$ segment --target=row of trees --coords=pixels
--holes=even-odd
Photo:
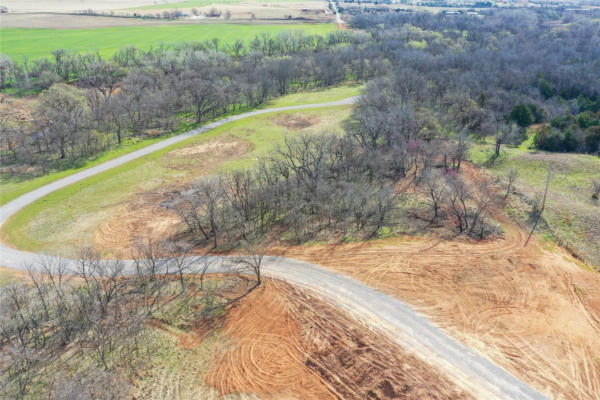
[[[272,97],[310,88],[329,86],[354,77],[364,79],[378,73],[381,65],[375,62],[356,65],[348,48],[332,44],[329,48],[306,50],[308,43],[316,44],[303,35],[279,35],[277,42],[266,36],[259,40],[267,52],[276,53],[268,49],[271,45],[289,53],[285,56],[269,56],[260,51],[253,51],[247,55],[241,55],[242,43],[237,57],[217,50],[195,49],[192,45],[178,50],[168,49],[142,54],[133,48],[130,54],[119,53],[112,62],[96,57],[75,73],[62,57],[57,56],[53,68],[65,78],[76,76],[78,80],[75,84],[56,83],[41,94],[33,123],[29,124],[0,121],[0,148],[4,163],[38,163],[59,158],[77,159],[95,154],[120,143],[130,135],[141,136],[155,132],[170,132],[183,121],[201,122],[242,108],[257,106]]]

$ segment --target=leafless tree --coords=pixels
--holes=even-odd
[[[457,173],[451,173],[447,175],[446,179],[449,190],[448,198],[451,209],[456,219],[458,228],[461,233],[465,230],[469,228],[469,214],[467,204],[471,196],[470,187]]]
[[[493,196],[489,188],[489,183],[486,181],[482,181],[477,184],[472,192],[472,197],[475,203],[475,209],[472,215],[469,231],[469,235],[473,233],[478,225],[480,228],[481,236],[483,235],[484,225],[485,218],[486,218],[493,200]]]
[[[592,199],[597,201],[598,200],[600,199],[600,178],[592,180]]]
[[[516,182],[519,174],[517,169],[512,168],[508,171],[507,176],[507,190],[504,197],[506,199],[509,195],[513,189]]]
[[[436,223],[438,219],[439,215],[439,211],[446,194],[446,187],[443,181],[441,174],[438,170],[429,168],[423,172],[423,181],[427,189],[428,194],[431,201],[430,204],[434,212],[434,215],[432,219],[432,223]]]
[[[546,181],[544,193],[540,208],[535,214],[535,219],[534,224],[525,242],[524,247],[527,246],[534,232],[545,209],[550,180],[551,180],[551,167],[549,164],[548,168]]]

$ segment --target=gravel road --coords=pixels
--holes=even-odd
[[[263,274],[314,291],[370,326],[383,331],[407,350],[411,350],[419,357],[439,367],[458,385],[481,399],[546,399],[541,394],[488,359],[459,343],[405,303],[375,290],[351,278],[310,263],[279,257],[265,257],[262,268]],[[64,178],[34,190],[0,207],[0,227],[11,216],[26,206],[54,191],[186,139],[230,122],[253,116],[280,111],[354,104],[356,97],[333,102],[274,108],[254,111],[222,119],[186,133],[176,136]],[[0,243],[0,266],[22,269],[29,265],[39,264],[41,255],[15,249]],[[212,264],[210,271],[225,272],[233,267],[233,259],[211,257]],[[125,273],[132,273],[133,262],[125,261],[126,268]]]

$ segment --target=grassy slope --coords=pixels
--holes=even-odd
[[[540,227],[539,232],[547,237],[551,236],[562,244],[569,247],[590,264],[600,266],[600,203],[594,203],[591,197],[591,179],[600,177],[600,158],[591,155],[552,153],[527,149],[530,139],[518,147],[504,147],[500,158],[490,165],[489,161],[492,151],[492,144],[476,144],[470,153],[473,161],[489,170],[492,174],[504,179],[511,168],[518,169],[519,175],[516,188],[529,201],[543,194],[548,165],[550,164],[553,172],[550,184],[546,211],[543,217],[547,223]],[[531,206],[514,199],[509,204],[509,212],[528,220]]]
[[[140,141],[134,140],[126,142],[120,147],[116,148],[94,158],[79,163],[62,170],[53,172],[39,177],[23,178],[18,179],[12,176],[5,174],[0,176],[0,205],[4,204],[30,191],[64,177],[144,147],[152,144],[165,138],[164,137]],[[342,86],[324,90],[293,94],[275,99],[269,102],[264,108],[269,108],[314,103],[336,101],[359,94],[363,85],[357,85],[353,86]]]
[[[214,24],[180,25],[173,23],[172,25],[136,26],[84,29],[62,29],[56,30],[42,29],[10,28],[0,29],[0,52],[11,57],[19,63],[25,55],[31,59],[46,57],[54,50],[62,48],[77,52],[87,52],[98,51],[103,57],[109,57],[122,47],[133,44],[142,49],[147,49],[163,44],[172,44],[190,41],[201,41],[219,38],[221,47],[227,45],[242,37],[248,42],[253,39],[255,35],[263,33],[274,35],[282,31],[297,30],[302,30],[309,34],[325,34],[336,29],[335,24],[300,24],[288,25],[284,24],[274,25],[250,24]]]
[[[300,114],[304,117],[312,117],[321,120],[306,131],[332,131],[339,130],[339,123],[349,115],[350,106],[343,106],[263,115],[234,122],[220,127],[208,133],[191,138],[185,141],[92,177],[46,196],[22,210],[14,216],[4,225],[2,233],[5,239],[19,248],[37,251],[43,250],[57,252],[71,246],[76,246],[91,242],[95,229],[127,202],[128,198],[134,193],[148,191],[163,185],[183,182],[199,175],[214,172],[180,168],[186,161],[190,162],[189,157],[169,157],[167,161],[163,156],[170,151],[189,145],[195,145],[223,135],[236,136],[251,143],[251,149],[243,158],[231,160],[219,165],[220,169],[244,168],[252,165],[257,158],[268,154],[275,144],[283,140],[284,134],[293,132],[277,124],[273,120],[278,114]],[[169,168],[176,163],[179,168]]]

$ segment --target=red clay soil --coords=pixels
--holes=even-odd
[[[471,397],[459,391],[433,367],[417,359],[383,336],[370,330],[315,296],[278,281],[271,281],[254,291],[227,315],[223,329],[232,339],[232,347],[215,361],[205,380],[223,395],[233,393],[254,393],[265,399],[455,399]]]
[[[450,240],[408,237],[375,241],[359,244],[301,246],[280,250],[283,255],[316,263],[342,272],[412,305],[458,339],[476,349],[551,398],[564,399],[600,399],[600,274],[591,270],[557,246],[534,239],[524,248],[528,232],[516,225],[503,213],[501,205],[497,205],[493,218],[501,223],[505,232],[502,238],[478,241],[460,237]],[[465,174],[474,180],[485,179],[469,167]]]

